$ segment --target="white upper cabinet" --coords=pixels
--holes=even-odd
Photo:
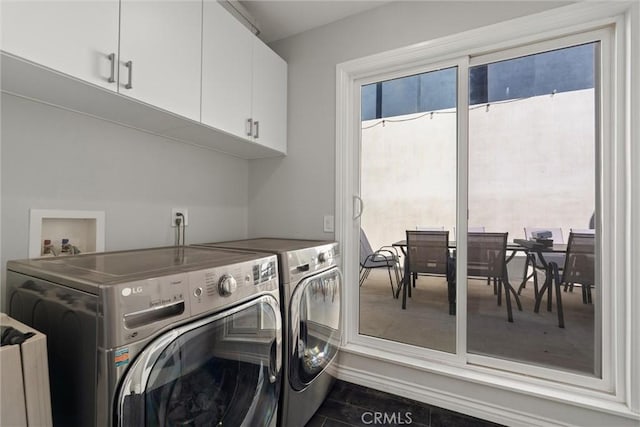
[[[252,113],[254,129],[254,141],[283,153],[287,151],[287,63],[258,39],[254,44],[253,55],[253,103]]]
[[[120,32],[119,93],[194,120],[200,121],[202,9],[202,1],[183,0],[179,1],[139,1],[121,0]]]
[[[2,50],[17,56],[102,87],[116,91],[118,42],[119,0],[78,1],[53,1],[3,0],[1,6]]]
[[[276,157],[286,153],[286,110],[287,64],[214,0],[1,0],[1,91],[27,97],[190,143],[208,147],[244,158]]]
[[[242,138],[249,138],[252,134],[248,121],[252,115],[252,48],[255,36],[237,20],[232,16],[215,0],[205,0],[203,11],[203,45],[202,68],[202,123],[219,129]]]
[[[276,54],[214,0],[205,0],[203,22],[203,70],[202,93],[202,123],[215,127],[231,134],[254,142],[282,153],[286,153],[287,63]]]

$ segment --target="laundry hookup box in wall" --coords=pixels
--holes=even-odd
[[[46,336],[40,332],[21,323],[0,312],[0,323],[5,341],[10,342],[0,346],[0,426],[25,426],[30,427],[41,426],[45,427],[53,425],[52,420]],[[23,334],[34,334],[19,344],[9,344],[13,342],[20,342],[22,339],[12,339],[12,335],[19,338]]]

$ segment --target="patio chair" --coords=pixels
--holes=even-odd
[[[534,282],[534,296],[537,297],[539,291],[537,271],[545,272],[545,268],[544,264],[535,253],[528,253],[524,269],[525,278],[522,282],[518,290],[518,295],[525,288],[528,280],[532,278]],[[533,233],[543,231],[547,231],[551,232],[551,238],[554,244],[565,244],[561,228],[545,227],[524,227],[525,239],[532,239]],[[560,266],[564,265],[565,254],[545,254],[544,258],[547,263],[553,262]],[[532,269],[532,271],[529,275],[529,265]]]
[[[538,313],[544,292],[552,292],[551,287],[555,284],[557,311],[558,315],[558,326],[564,329],[564,316],[560,289],[563,283],[576,283],[581,285],[583,290],[583,298],[591,302],[591,290],[595,285],[595,236],[591,233],[580,233],[570,232],[565,261],[562,269],[554,262],[550,263],[553,273],[553,282],[550,287],[541,291],[542,292],[536,300],[534,312]]]
[[[596,230],[591,228],[589,229],[580,229],[570,228],[570,232],[581,234],[586,234],[595,235]],[[583,286],[582,294],[583,298],[583,303],[586,304],[591,303],[590,287],[585,290]],[[575,284],[573,283],[565,283],[564,291],[566,292],[568,287],[570,292],[572,292]]]
[[[455,300],[456,296],[455,281],[455,268],[449,255],[448,243],[449,239],[449,231],[422,231],[406,230],[407,255],[405,277],[411,277],[415,288],[416,274],[440,275],[445,277],[447,281],[447,287],[449,307],[449,314],[455,315]]]
[[[507,310],[508,321],[513,323],[513,318],[511,300],[511,294],[513,294],[519,310],[522,311],[522,307],[518,295],[509,282],[506,261],[507,233],[481,233],[468,233],[467,246],[467,273],[469,278],[479,278],[496,279],[498,287],[498,305],[501,305],[502,288],[504,287]]]
[[[485,232],[485,227],[483,226],[469,226],[468,225],[467,230],[468,233],[473,232]],[[494,294],[497,295],[497,279],[493,279],[494,289]],[[487,286],[490,286],[492,282],[492,279],[488,278],[487,279]],[[456,229],[454,226],[454,240],[457,240],[456,233]],[[454,251],[454,258],[455,256],[455,249]]]
[[[383,268],[387,268],[393,297],[397,298],[400,290],[401,276],[399,271],[400,267],[399,255],[395,247],[389,246],[384,246],[375,251],[373,250],[364,230],[361,227],[360,234],[360,269],[359,286],[361,287],[368,277],[372,269]],[[392,268],[394,270],[396,281],[396,285],[395,290],[391,273]]]
[[[415,227],[416,231],[444,231],[444,226],[426,226],[418,225]],[[418,273],[412,273],[412,285],[415,289],[415,280],[417,279]],[[409,296],[411,296],[411,291],[409,291]]]

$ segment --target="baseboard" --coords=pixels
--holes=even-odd
[[[571,425],[534,414],[517,411],[505,406],[490,405],[485,402],[473,399],[463,395],[457,395],[421,385],[411,383],[392,377],[383,375],[373,372],[361,370],[341,364],[338,368],[338,379],[415,400],[452,411],[489,421],[513,427],[531,427],[538,426],[542,427],[557,426],[567,427]]]

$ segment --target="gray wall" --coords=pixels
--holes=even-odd
[[[2,209],[2,261],[3,271],[7,259],[28,257],[29,209],[101,210],[106,212],[106,250],[117,250],[174,244],[174,230],[170,227],[171,207],[185,207],[189,209],[189,224],[186,235],[188,243],[192,243],[245,237],[247,233],[248,179],[248,161],[163,138],[50,106],[3,94],[2,99],[1,159]]]
[[[332,238],[334,233],[323,233],[323,214],[334,214],[335,186],[335,73],[338,63],[444,36],[561,6],[567,2],[445,2],[417,1],[413,2],[396,2],[274,43],[271,47],[288,62],[288,156],[283,159],[251,160],[249,171],[249,232],[250,236],[276,235],[293,237]]]

